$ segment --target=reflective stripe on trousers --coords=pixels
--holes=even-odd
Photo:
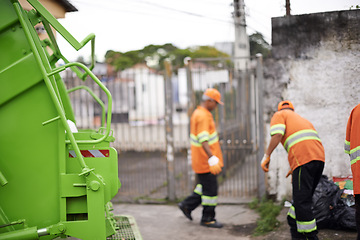
[[[300,221],[296,220],[296,219],[296,215],[294,206],[291,206],[289,210],[287,215],[294,219],[296,222],[297,227],[297,231],[301,233],[311,232],[317,230],[316,221],[315,219],[314,219],[310,221]]]
[[[197,184],[194,190],[194,192],[198,194],[198,195],[202,195],[202,185],[201,184]]]
[[[202,198],[202,205],[205,206],[215,206],[217,205],[217,201],[218,197],[217,196],[209,197],[211,196],[206,196],[202,195],[201,200]]]
[[[201,195],[201,204],[204,206],[215,206],[217,205],[217,201],[218,197],[216,196],[207,196],[203,195],[202,189],[202,185],[201,184],[197,184],[194,190],[194,193]]]

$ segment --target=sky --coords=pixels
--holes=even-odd
[[[235,37],[234,25],[232,15],[234,9],[232,0],[101,0],[69,0],[79,11],[68,13],[64,19],[58,20],[80,43],[89,33],[95,33],[95,53],[98,60],[103,62],[106,51],[111,50],[122,52],[141,49],[150,44],[161,45],[167,43],[171,43],[179,48],[208,45],[213,47],[216,42],[233,42]],[[248,35],[258,32],[262,33],[266,41],[271,45],[271,18],[285,16],[285,0],[245,0],[245,6],[247,30]],[[290,0],[291,14],[296,15],[321,12],[355,9],[355,5],[360,5],[360,0]],[[90,44],[78,51],[74,50],[62,37],[58,35],[58,44],[63,55],[70,61],[76,60],[78,56],[83,56],[87,61],[91,53]]]

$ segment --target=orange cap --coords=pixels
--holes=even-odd
[[[221,95],[219,91],[213,88],[208,88],[204,93],[204,95],[214,100],[219,104],[223,105],[223,102],[221,100]]]
[[[287,101],[281,101],[278,105],[278,111],[282,110],[283,109],[289,108],[293,110],[294,110],[294,106],[293,105],[290,101],[286,100]]]

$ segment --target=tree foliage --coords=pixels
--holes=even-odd
[[[169,43],[162,45],[149,45],[140,50],[136,50],[127,52],[119,52],[111,50],[107,51],[105,58],[106,62],[114,67],[116,71],[123,70],[132,66],[139,63],[145,63],[149,66],[155,69],[160,70],[164,69],[164,65],[163,63],[165,59],[170,59],[175,69],[179,68],[184,66],[184,58],[187,57],[196,58],[219,57],[229,57],[228,55],[220,51],[213,47],[207,46],[202,46],[194,48],[181,49]]]
[[[150,67],[157,70],[164,70],[164,60],[169,58],[175,71],[184,66],[184,58],[188,57],[195,58],[224,58],[229,57],[229,55],[216,49],[215,47],[209,46],[204,46],[182,49],[178,48],[170,43],[162,45],[150,45],[146,46],[142,49],[125,52],[121,52],[110,50],[105,54],[105,61],[114,67],[117,72],[133,66],[139,63],[145,63]],[[250,54],[254,55],[261,52],[266,59],[270,54],[270,46],[264,39],[261,33],[256,32],[249,37],[250,43]]]
[[[266,58],[269,57],[271,53],[271,46],[266,41],[261,33],[257,32],[249,36],[250,48],[250,55],[253,56],[259,53],[261,53],[265,59]]]

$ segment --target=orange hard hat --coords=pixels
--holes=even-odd
[[[288,108],[294,110],[294,106],[293,105],[290,101],[286,100],[285,101],[281,101],[278,105],[278,111],[280,111],[280,110]]]
[[[204,95],[214,100],[219,104],[223,105],[223,102],[221,100],[221,95],[219,91],[213,88],[208,88],[204,93]]]

